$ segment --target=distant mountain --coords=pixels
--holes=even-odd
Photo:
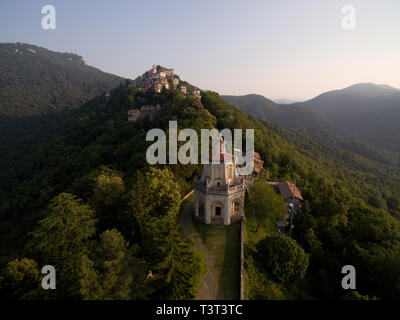
[[[279,104],[292,104],[298,102],[298,101],[287,99],[278,99],[273,101],[276,103]]]
[[[336,90],[324,93],[311,100],[292,105],[295,106],[308,107],[318,112],[328,119],[334,129],[343,134],[356,138],[368,143],[387,150],[396,152],[400,152],[400,90],[386,85],[378,85],[370,83],[360,83],[341,90]]]
[[[346,136],[335,130],[328,119],[316,111],[308,107],[299,104],[285,105],[279,105],[272,101],[260,95],[251,94],[243,96],[221,96],[225,101],[236,106],[242,110],[261,120],[267,121],[266,124],[274,130],[278,130],[279,134],[282,135],[284,131],[282,131],[269,124],[270,123],[292,130],[320,143],[329,145],[336,148],[350,152],[382,164],[396,165],[398,160],[396,156],[390,152],[384,152],[376,147],[359,140]],[[333,152],[330,156],[335,157]]]
[[[328,121],[320,114],[309,108],[296,105],[280,105],[260,95],[252,94],[241,96],[220,96],[227,102],[236,106],[240,109],[250,114],[259,119],[268,121],[290,129],[321,128],[329,128],[330,126]]]
[[[75,108],[94,96],[114,87],[125,80],[117,76],[105,73],[93,67],[87,65],[82,57],[74,54],[54,52],[43,48],[28,44],[12,43],[0,43],[0,115],[21,117],[26,116],[42,115],[54,111],[58,111],[68,108]]]

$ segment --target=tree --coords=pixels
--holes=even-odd
[[[198,251],[194,249],[194,243],[185,239],[179,231],[177,224],[170,224],[168,228],[164,229],[163,233],[158,234],[154,240],[157,244],[157,247],[160,251],[160,256],[164,258],[157,266],[156,271],[163,273],[165,275],[164,279],[165,285],[161,298],[171,300],[181,300],[194,299],[200,286],[200,282],[206,271],[206,266],[203,258]]]
[[[308,257],[302,248],[298,245],[296,241],[286,236],[281,233],[277,233],[275,236],[267,237],[259,242],[256,247],[259,260],[263,267],[275,278],[282,283],[287,283],[290,281],[294,281],[302,279],[306,272],[308,265]]]
[[[99,219],[99,229],[102,230],[109,228],[118,226],[120,217],[119,215],[121,210],[125,203],[125,187],[122,178],[112,173],[103,172],[95,178],[94,190],[91,201],[96,209],[96,212]]]
[[[246,203],[245,211],[246,213],[246,217],[256,222],[258,227],[263,224],[269,219],[273,218],[274,222],[277,220],[284,220],[284,216],[286,211],[286,206],[284,201],[282,197],[275,192],[265,179],[259,178],[253,182]]]
[[[157,297],[168,299],[190,299],[195,297],[202,277],[205,271],[205,265],[202,257],[193,247],[193,243],[187,241],[182,235],[179,230],[178,213],[180,201],[179,185],[175,183],[173,174],[167,169],[159,170],[152,167],[148,173],[138,175],[130,193],[130,211],[138,223],[141,235],[141,247],[143,252],[154,267],[152,271],[162,281],[158,281],[160,292]]]
[[[37,228],[31,234],[32,238],[27,245],[27,252],[33,254],[41,263],[55,266],[58,277],[61,281],[74,277],[77,266],[81,261],[80,257],[89,251],[89,239],[94,236],[96,221],[94,217],[94,211],[87,205],[83,204],[74,195],[63,193],[53,199],[48,207],[48,211],[45,217],[39,221]]]
[[[295,217],[294,224],[296,227],[294,230],[294,236],[297,241],[309,252],[313,247],[318,246],[319,242],[316,236],[313,228],[316,226],[316,219],[312,214],[310,206],[307,200],[302,203],[301,211]]]
[[[386,211],[370,207],[365,205],[362,205],[349,211],[349,229],[353,236],[353,238],[362,243],[369,243],[373,242],[378,243],[382,243],[385,241],[400,241],[400,222],[392,216]]]
[[[145,279],[145,270],[143,261],[134,257],[133,251],[128,248],[129,244],[125,241],[123,237],[116,229],[104,231],[100,236],[100,239],[91,258],[86,255],[82,256],[79,281],[80,285],[80,293],[84,299],[92,300],[93,299],[103,300],[122,299],[129,299],[133,293],[131,292],[133,281],[143,283]],[[134,278],[135,273],[137,277]]]
[[[36,262],[33,259],[24,258],[20,259],[16,259],[9,262],[3,271],[0,277],[0,296],[7,298],[11,298],[16,299],[20,298],[25,294],[36,288],[38,288],[40,284],[40,276],[38,266]]]
[[[318,195],[312,204],[312,211],[317,217],[317,222],[321,232],[332,232],[335,228],[347,226],[348,220],[347,213],[352,204],[352,199],[349,193],[345,190],[341,184],[335,183],[337,184],[322,184],[319,188]]]
[[[166,169],[161,170],[154,168],[150,168],[149,172],[145,173],[138,173],[129,195],[129,207],[131,215],[137,220],[143,237],[153,238],[156,226],[163,228],[163,224],[168,225],[167,221],[170,220],[176,222],[180,201],[179,185],[174,182],[174,177],[170,170]],[[162,219],[163,223],[157,223]]]

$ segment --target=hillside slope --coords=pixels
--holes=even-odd
[[[74,54],[53,52],[47,49],[28,44],[0,43],[0,115],[18,117],[39,115],[62,110],[66,108],[76,108],[90,98],[118,85],[124,79],[103,72],[98,69],[86,65],[82,57]]]
[[[351,153],[357,154],[362,157],[375,161],[382,164],[388,164],[396,166],[398,162],[397,158],[394,154],[380,150],[364,142],[356,140],[339,133],[331,124],[326,117],[308,107],[296,104],[286,105],[279,105],[268,99],[260,95],[251,94],[242,96],[221,96],[225,101],[236,106],[240,109],[261,120],[278,125],[289,130],[293,130],[299,134],[306,136],[321,143],[336,147],[336,148],[346,150]],[[333,152],[332,158],[337,157]]]
[[[241,96],[229,96],[227,95],[221,96],[225,101],[238,107],[239,109],[244,111],[259,119],[268,121],[290,129],[321,128],[329,128],[330,126],[327,120],[320,114],[306,107],[290,105],[285,105],[287,104],[280,105],[260,95],[252,94]]]
[[[369,144],[391,151],[400,152],[400,90],[386,85],[378,85],[370,83],[361,83],[340,90],[336,90],[324,93],[310,100],[303,102],[294,104],[293,106],[299,106],[308,107],[318,112],[328,119],[331,124],[339,133],[359,139]]]
[[[0,175],[0,264],[5,265],[11,258],[27,256],[42,263],[45,259],[25,249],[30,240],[30,232],[36,228],[39,220],[46,215],[48,203],[58,195],[72,194],[94,208],[96,217],[101,223],[96,235],[105,230],[115,228],[139,252],[138,259],[144,258],[150,271],[160,267],[156,244],[170,251],[169,241],[149,242],[157,228],[164,228],[167,223],[152,224],[148,221],[156,220],[175,208],[180,196],[192,188],[194,177],[202,171],[202,165],[149,165],[146,160],[146,151],[151,142],[146,142],[146,133],[153,128],[159,128],[167,132],[169,121],[177,120],[179,129],[192,128],[199,134],[201,129],[255,129],[255,148],[265,162],[265,179],[272,181],[295,180],[306,202],[303,212],[296,223],[295,238],[309,255],[310,263],[305,281],[311,293],[302,292],[305,287],[299,283],[288,285],[276,283],[289,297],[308,296],[324,299],[339,299],[344,293],[337,285],[341,267],[346,264],[355,265],[360,279],[358,290],[361,294],[387,298],[400,297],[400,289],[394,285],[400,280],[400,265],[397,258],[400,253],[400,224],[398,220],[400,213],[399,172],[392,166],[378,166],[371,160],[366,161],[349,152],[343,152],[337,147],[306,139],[295,133],[274,128],[268,123],[260,121],[226,102],[216,92],[202,91],[200,99],[175,89],[163,90],[158,94],[151,90],[143,91],[125,86],[112,89],[110,97],[98,96],[72,112],[66,121],[53,136],[34,144],[24,159],[16,164],[17,170],[3,170]],[[158,104],[161,106],[152,119],[146,117],[137,121],[128,121],[127,110]],[[146,282],[143,289],[135,288],[135,294],[143,298],[162,297],[159,286],[155,292],[151,287],[159,282]],[[199,273],[189,268],[194,263],[189,263],[186,267],[185,282],[195,280]],[[163,264],[160,282],[168,280],[168,268]],[[68,291],[56,290],[68,297]],[[103,192],[103,182],[110,187]]]
[[[16,161],[22,157],[32,145],[39,140],[52,134],[57,126],[62,124],[68,112],[78,107],[83,103],[97,95],[109,90],[120,84],[124,79],[101,71],[95,68],[86,65],[82,57],[73,54],[55,52],[29,44],[0,43],[0,163],[5,171],[13,167]]]

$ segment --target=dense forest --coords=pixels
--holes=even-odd
[[[215,92],[203,91],[201,100],[174,89],[164,90],[158,94],[151,90],[144,92],[122,85],[111,90],[111,96],[100,95],[67,114],[54,130],[54,134],[44,136],[30,147],[26,155],[16,160],[13,167],[5,166],[0,175],[0,296],[15,299],[194,299],[207,267],[192,241],[184,236],[179,225],[180,198],[192,189],[194,177],[202,171],[201,165],[166,165],[150,166],[145,159],[146,149],[151,144],[144,139],[149,128],[160,128],[168,132],[168,121],[177,120],[179,129],[191,128],[199,132],[203,128],[255,129],[255,148],[264,160],[265,174],[253,186],[253,190],[245,201],[249,225],[246,246],[246,271],[249,277],[248,298],[257,299],[324,299],[357,298],[400,299],[400,200],[399,171],[390,158],[368,157],[343,149],[340,145],[326,144],[303,135],[258,120],[225,101]],[[295,180],[305,200],[302,212],[297,217],[293,239],[278,234],[271,229],[271,219],[282,212],[283,203],[264,183],[268,181]],[[54,265],[58,271],[57,291],[39,290],[40,267],[46,264]],[[349,263],[357,269],[358,287],[350,296],[341,287],[341,267]],[[161,105],[153,120],[148,118],[135,122],[127,122],[127,110],[148,104]],[[266,206],[269,214],[263,214]]]
[[[105,73],[93,67],[86,65],[82,57],[75,54],[54,52],[41,47],[22,43],[0,43],[0,163],[3,170],[7,171],[12,170],[17,160],[21,158],[35,143],[54,133],[59,124],[63,123],[70,111],[81,106],[86,101],[115,87],[125,80],[117,76]]]
[[[118,85],[123,79],[113,75],[105,73],[93,67],[86,65],[82,57],[75,54],[53,52],[43,48],[28,44],[16,43],[0,43],[0,115],[22,117],[33,116],[78,107],[83,103],[94,96]]]

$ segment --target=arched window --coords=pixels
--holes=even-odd
[[[236,218],[240,217],[241,213],[241,203],[239,199],[234,199],[236,200],[233,200],[231,207],[232,216],[236,217]]]

